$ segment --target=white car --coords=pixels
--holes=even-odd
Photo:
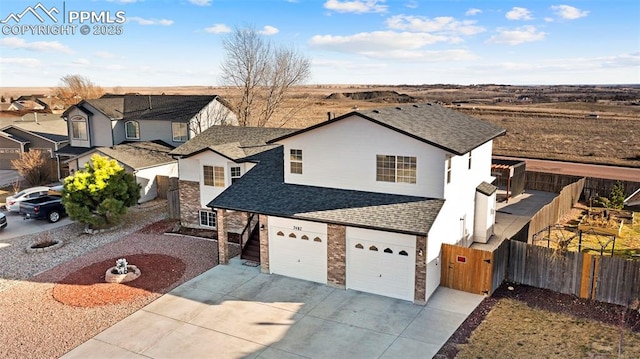
[[[7,226],[6,215],[5,217],[4,213],[0,213],[0,230],[5,228]]]
[[[6,199],[6,209],[11,212],[18,212],[21,201],[29,199],[36,198],[47,194],[50,188],[50,187],[40,186],[26,189],[19,192],[12,196],[8,196]]]

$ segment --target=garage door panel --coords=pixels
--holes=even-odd
[[[403,246],[392,242],[395,238],[390,238],[388,243],[380,238],[376,241],[363,239],[363,232],[359,232],[358,238],[347,237],[348,246],[347,253],[348,258],[347,269],[347,288],[408,300],[413,300],[415,275],[415,247]],[[410,239],[403,238],[399,241],[403,244],[410,244]],[[379,235],[384,232],[372,233]]]
[[[277,223],[289,224],[289,228],[285,227],[272,226],[270,221],[269,234],[270,269],[271,273],[322,283],[327,283],[327,250],[326,233],[322,233],[306,231],[292,228],[305,228],[309,222],[282,219],[278,219]],[[312,228],[318,229],[318,225],[314,223]]]

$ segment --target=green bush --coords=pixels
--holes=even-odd
[[[136,204],[140,197],[140,186],[136,182],[134,176],[128,173],[114,160],[98,155],[93,155],[90,162],[86,163],[84,169],[64,179],[62,202],[71,219],[87,224],[92,228],[100,228],[111,227],[119,224],[128,207]]]

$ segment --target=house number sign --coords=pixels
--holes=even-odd
[[[293,230],[302,231],[302,226],[293,226]]]

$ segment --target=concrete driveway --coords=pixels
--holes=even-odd
[[[74,222],[67,216],[62,217],[57,223],[50,223],[46,220],[24,220],[23,217],[16,212],[3,211],[7,219],[7,227],[0,231],[0,240],[4,240],[31,234],[35,234],[43,231],[68,225]],[[1,242],[0,247],[2,247]]]
[[[237,259],[226,266],[217,266],[175,289],[66,354],[63,358],[335,358],[387,358],[410,357],[430,358],[437,352],[455,330],[482,300],[483,296],[461,292],[440,287],[425,307],[399,300],[348,290],[335,289],[322,285],[275,275],[261,274],[258,268],[245,266]]]

